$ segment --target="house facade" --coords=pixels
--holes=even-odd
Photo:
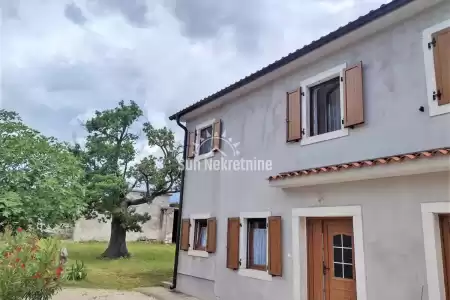
[[[179,260],[176,289],[203,300],[270,300],[274,299],[299,300],[450,300],[450,135],[447,130],[450,125],[450,0],[395,0],[378,9],[170,117],[186,122],[188,138]]]

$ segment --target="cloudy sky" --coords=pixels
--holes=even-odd
[[[18,111],[27,123],[45,134],[69,141],[83,135],[79,121],[87,118],[97,109],[112,108],[120,100],[134,100],[141,105],[147,118],[157,126],[171,126],[174,130],[177,126],[167,119],[170,114],[214,92],[348,22],[390,0],[123,0],[0,0],[1,16],[1,90],[0,107]]]

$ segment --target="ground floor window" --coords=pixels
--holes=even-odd
[[[267,268],[267,219],[247,219],[248,225],[247,224],[248,231],[248,242],[247,265],[247,269],[253,269],[265,271]]]
[[[198,219],[200,220],[195,220],[195,227],[194,246],[194,250],[201,250],[205,251],[207,246],[207,220],[205,219]]]

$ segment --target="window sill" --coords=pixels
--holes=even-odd
[[[189,250],[188,253],[189,256],[191,256],[207,258],[209,257],[209,253],[205,251],[197,250]]]
[[[273,277],[265,271],[262,271],[250,269],[239,269],[238,271],[238,275],[266,281],[272,281],[272,279]]]
[[[315,136],[310,137],[306,137],[301,140],[300,143],[302,146],[321,142],[338,138],[344,137],[349,135],[349,131],[348,128],[343,128],[345,129],[338,130],[331,132]]]
[[[214,155],[215,154],[214,151],[210,151],[210,152],[202,154],[199,154],[194,157],[194,161],[200,161],[206,159],[212,158]]]
[[[429,101],[429,114],[431,117],[440,115],[450,113],[450,104],[447,104],[439,106],[437,105],[436,101],[431,100],[432,102]]]

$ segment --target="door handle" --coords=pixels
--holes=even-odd
[[[325,264],[325,262],[323,262],[323,275],[326,275],[328,270],[330,270],[330,268],[328,268]]]

